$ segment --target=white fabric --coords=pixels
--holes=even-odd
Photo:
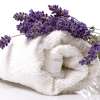
[[[74,93],[89,85],[91,85],[92,80],[95,79],[98,74],[99,69],[100,65],[98,58],[90,65],[85,65],[83,66],[79,64],[79,62],[86,54],[90,46],[88,43],[80,39],[73,38],[69,33],[65,32],[57,31],[53,31],[50,35],[43,37],[44,36],[37,37],[37,38],[30,41],[27,41],[26,37],[24,36],[23,35],[12,39],[12,40],[8,47],[7,47],[3,50],[0,49],[0,77],[1,79],[21,84],[31,88],[43,94],[50,95],[56,95],[60,93]],[[62,67],[63,64],[65,68],[65,71]]]

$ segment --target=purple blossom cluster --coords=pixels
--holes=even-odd
[[[27,14],[23,12],[18,12],[20,13],[16,13],[13,17],[14,18],[18,21],[22,21],[26,18]]]
[[[86,64],[86,65],[91,64],[91,62],[97,58],[98,51],[99,53],[100,51],[100,43],[98,42],[93,44],[88,52],[88,55],[82,59],[79,63],[83,65]]]
[[[70,32],[72,36],[86,40],[90,35],[90,31],[87,27],[85,23],[79,21],[69,15],[68,10],[64,9],[63,9],[57,5],[48,5],[50,11],[51,9],[51,15],[46,14],[42,11],[34,11],[31,9],[28,14],[21,12],[15,14],[14,16],[15,20],[19,21],[21,22],[17,25],[17,29],[21,32],[19,33],[24,33],[27,38],[30,39],[34,38],[38,36],[44,35],[48,35],[51,32],[55,30],[59,30],[66,31]]]
[[[68,14],[68,10],[64,9],[64,10],[60,7],[57,5],[48,5],[50,12],[51,10],[53,15],[54,13],[56,17],[57,16],[60,17],[58,16],[70,17]]]
[[[6,35],[3,37],[1,37],[0,42],[0,48],[3,49],[10,43],[11,39],[11,37]]]

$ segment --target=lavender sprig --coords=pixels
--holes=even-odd
[[[98,54],[100,51],[100,42],[95,43],[93,44],[88,52],[88,55],[82,59],[79,63],[83,65],[86,64],[86,65],[91,64],[92,61],[96,59]]]
[[[11,39],[11,37],[6,35],[3,37],[1,37],[0,42],[0,48],[3,49],[10,43]]]

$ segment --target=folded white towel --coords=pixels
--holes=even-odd
[[[22,35],[22,36],[14,38],[13,39],[9,45],[9,46],[4,49],[5,50],[0,50],[0,77],[1,79],[21,84],[31,88],[41,93],[48,95],[56,95],[60,93],[74,93],[91,84],[92,80],[95,79],[98,74],[99,66],[100,68],[100,63],[98,58],[94,61],[93,61],[91,65],[85,65],[83,66],[79,64],[79,62],[86,54],[90,46],[86,41],[72,37],[69,33],[67,33],[60,31],[55,31],[53,32],[47,36],[43,37],[44,36],[37,37],[37,38],[30,41],[27,40],[25,36]],[[64,68],[61,68],[63,64]]]

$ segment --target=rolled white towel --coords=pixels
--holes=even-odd
[[[98,70],[100,66],[100,62],[99,62],[98,58],[90,65],[80,65],[79,62],[81,60],[88,50],[90,46],[88,43],[83,40],[74,38],[75,37],[73,37],[69,35],[71,34],[60,31],[54,31],[47,36],[43,36],[37,37],[37,38],[30,41],[27,41],[26,37],[24,36],[17,37],[12,40],[8,47],[7,46],[4,50],[0,50],[0,75],[1,79],[21,84],[31,88],[43,94],[50,95],[56,95],[60,93],[74,93],[84,88],[91,83],[92,79],[97,77],[98,71]],[[64,65],[64,69],[63,70],[62,65]]]

